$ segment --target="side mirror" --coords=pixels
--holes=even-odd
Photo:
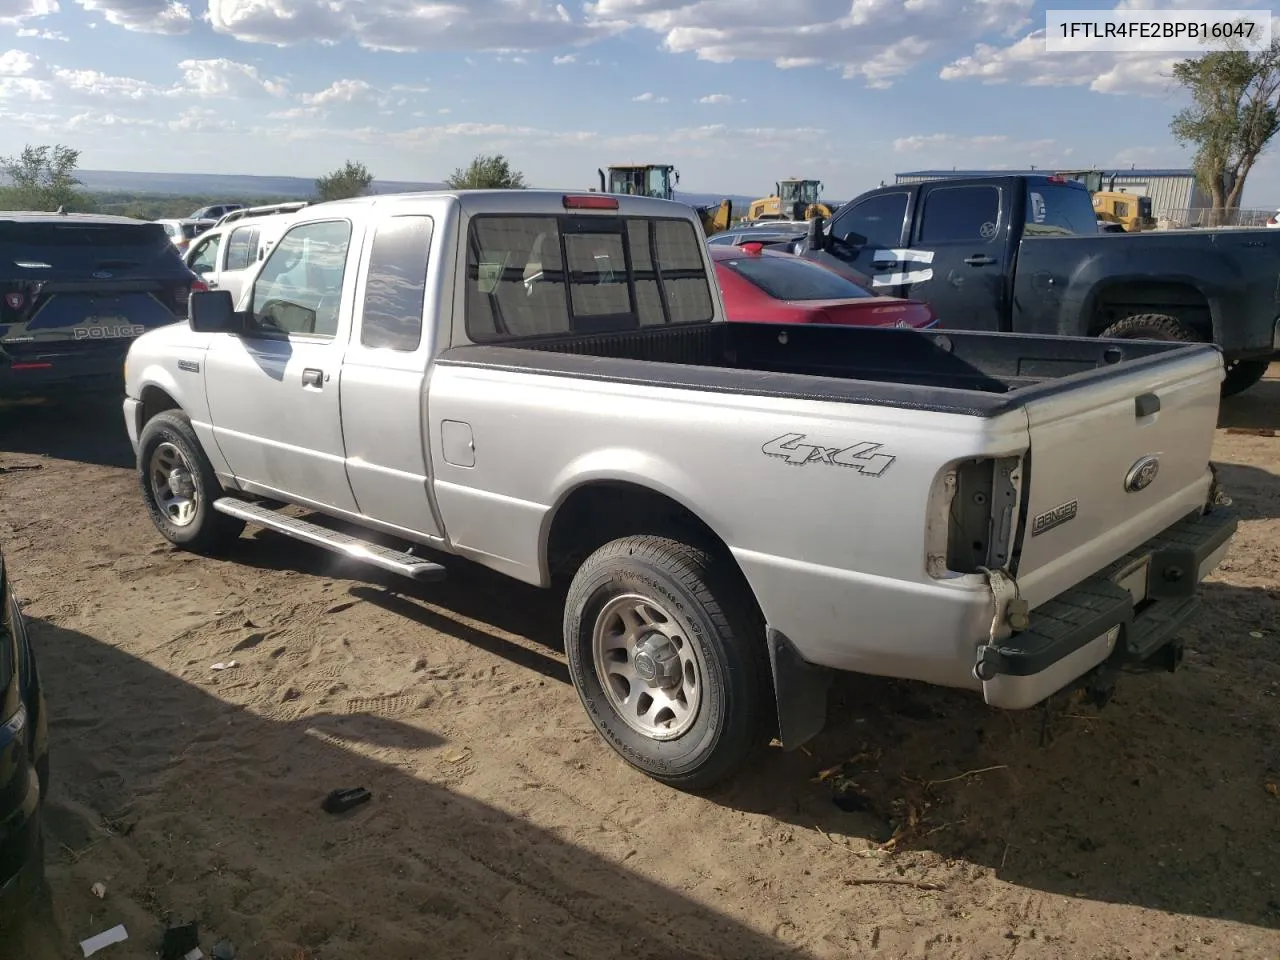
[[[193,291],[188,298],[188,322],[191,329],[195,332],[217,333],[221,332],[232,333],[239,332],[242,326],[240,317],[234,312],[234,303],[230,292],[225,290]]]
[[[823,250],[827,248],[827,236],[824,230],[825,218],[818,216],[808,222],[806,241],[806,245],[809,250]]]

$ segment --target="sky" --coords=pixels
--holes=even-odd
[[[387,180],[439,181],[479,152],[502,152],[536,186],[591,187],[598,167],[623,162],[674,162],[682,190],[766,196],[781,177],[821,178],[828,198],[842,201],[900,172],[926,168],[1187,167],[1191,153],[1172,140],[1168,121],[1185,101],[1171,78],[1172,65],[1186,53],[1045,53],[1045,9],[1266,9],[1266,0],[1122,0],[1118,3],[1020,0],[201,0],[0,0],[0,153],[16,152],[23,143],[65,143],[80,149],[85,169],[316,177],[352,158]],[[1280,206],[1280,162],[1268,154],[1250,179],[1246,206]]]

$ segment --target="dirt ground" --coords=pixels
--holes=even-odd
[[[930,957],[997,958],[1280,957],[1280,439],[1225,428],[1280,428],[1280,365],[1264,383],[1225,404],[1214,456],[1244,521],[1228,560],[1210,582],[1179,673],[1126,675],[1105,710],[1074,703],[1015,715],[992,712],[970,695],[852,676],[838,684],[829,728],[803,752],[772,750],[749,775],[708,797],[682,796],[631,771],[595,736],[566,678],[554,599],[457,563],[448,582],[419,588],[266,533],[247,534],[226,559],[203,559],[169,549],[145,516],[117,408],[89,416],[32,405],[5,410],[0,431],[0,539],[31,622],[51,706],[54,782],[48,806],[50,906],[23,930],[0,931],[0,954],[28,960],[79,957],[78,940],[123,922],[130,939],[98,955],[109,960],[155,956],[164,924],[198,920],[204,952],[226,937],[244,960],[419,960],[423,958],[599,958]],[[326,792],[351,785],[369,788],[373,801],[341,817],[320,811]]]

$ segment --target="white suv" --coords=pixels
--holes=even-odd
[[[230,292],[234,301],[238,301],[249,270],[262,260],[294,219],[294,211],[235,218],[226,217],[219,224],[198,237],[191,245],[184,258],[187,265],[200,279],[207,289],[221,289]]]

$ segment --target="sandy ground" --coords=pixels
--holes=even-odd
[[[243,960],[420,960],[424,958],[686,958],[839,957],[1089,958],[1280,957],[1280,594],[1280,438],[1219,432],[1215,455],[1244,521],[1230,557],[1209,585],[1181,672],[1124,676],[1114,701],[1100,712],[1079,704],[1014,715],[995,713],[965,694],[855,677],[840,682],[829,728],[803,752],[772,751],[750,775],[707,798],[676,794],[627,769],[594,735],[566,678],[555,599],[457,564],[449,583],[417,588],[265,533],[248,534],[225,560],[202,559],[170,550],[145,518],[117,410],[86,417],[37,406],[6,410],[0,441],[0,537],[30,618],[51,704],[54,784],[48,808],[50,905],[22,930],[0,931],[0,955],[37,959],[80,956],[78,940],[122,922],[131,938],[100,957],[153,958],[165,922],[199,921],[203,950],[227,937]],[[1280,427],[1280,366],[1268,381],[1223,405],[1223,427]],[[329,789],[359,785],[373,791],[373,802],[338,818],[319,809]],[[236,659],[238,668],[214,674],[211,664]]]

